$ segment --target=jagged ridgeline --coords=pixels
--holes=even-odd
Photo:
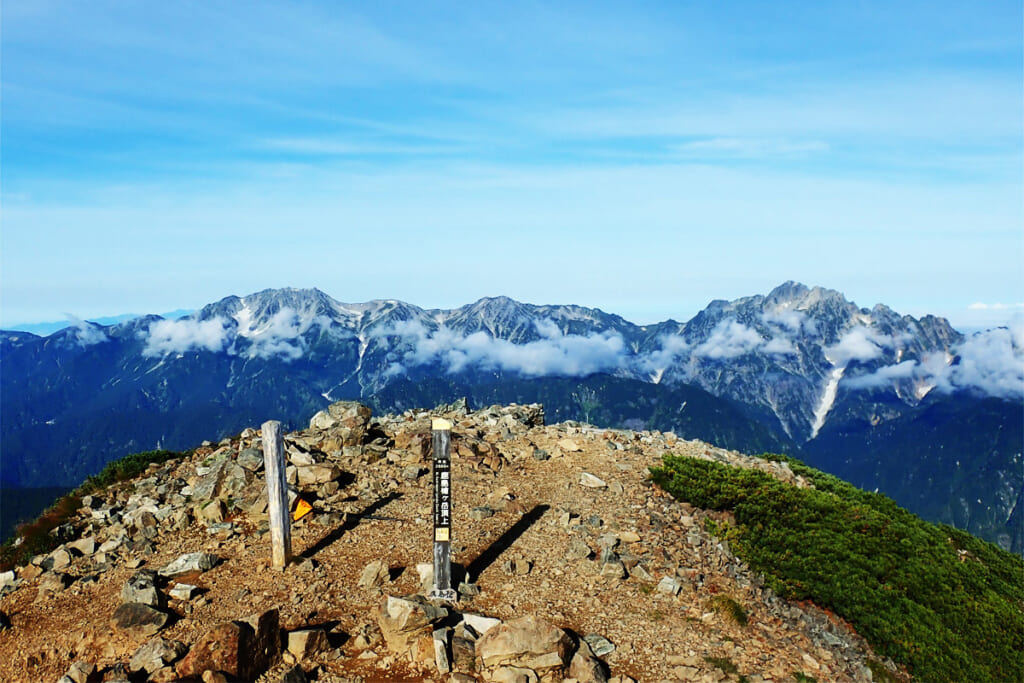
[[[574,419],[605,427],[664,430],[746,452],[786,452],[869,490],[879,489],[919,515],[968,530],[1015,552],[1024,553],[1022,438],[1024,342],[1006,328],[967,337],[940,318],[902,316],[883,305],[862,309],[836,291],[789,282],[765,294],[712,303],[689,321],[638,325],[594,308],[524,304],[504,297],[487,298],[453,310],[428,310],[395,300],[344,304],[317,290],[282,289],[228,297],[180,320],[149,316],[105,326],[82,323],[45,337],[0,331],[0,445],[3,453],[0,488],[72,486],[119,456],[148,449],[188,449],[204,438],[228,436],[272,414],[293,429],[334,400],[359,399],[384,412],[469,398],[473,404],[543,401],[553,419]]]
[[[261,435],[253,428],[187,453],[147,452],[111,463],[3,547],[0,557],[0,679],[121,678],[155,682],[222,674],[230,680],[301,681],[311,672],[323,683],[373,677],[411,681],[450,673],[460,681],[507,681],[512,673],[531,680],[634,683],[662,679],[816,681],[1009,681],[1024,676],[1024,560],[959,530],[925,522],[881,495],[868,493],[783,455],[750,456],[658,431],[608,430],[570,422],[548,425],[541,405],[494,406],[471,413],[464,402],[372,418],[366,406],[342,401],[315,415],[307,428],[283,436],[292,507],[304,514],[291,526],[296,561],[280,572],[271,568]],[[461,600],[455,606],[431,604],[421,596],[431,587],[431,417],[443,416],[452,424],[453,574]]]

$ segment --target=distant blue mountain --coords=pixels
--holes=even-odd
[[[71,322],[67,320],[61,321],[33,323],[10,326],[5,330],[16,332],[27,332],[39,336],[45,337],[72,326]],[[121,315],[92,318],[87,321],[104,326],[109,326],[143,317],[141,314],[121,314]],[[160,317],[171,320],[175,320],[194,313],[194,309],[178,309],[160,315]]]

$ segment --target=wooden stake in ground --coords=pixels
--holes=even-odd
[[[451,493],[451,462],[450,458],[451,438],[451,423],[441,418],[434,418],[432,422],[433,470],[433,499],[434,543],[433,547],[434,583],[428,597],[432,599],[455,602],[457,598],[456,592],[451,585],[451,557],[450,553],[452,500]]]
[[[292,558],[290,521],[286,477],[286,460],[280,421],[271,420],[264,423],[261,428],[268,496],[268,503],[270,522],[270,532],[272,547],[272,563],[274,567],[284,568]]]

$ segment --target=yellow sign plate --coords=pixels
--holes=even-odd
[[[450,529],[442,527],[443,528],[435,528],[435,541],[443,541],[445,542],[450,541]]]

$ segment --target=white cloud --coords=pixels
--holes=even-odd
[[[762,346],[762,350],[767,353],[782,355],[793,355],[797,354],[797,349],[791,340],[785,337],[775,337]]]
[[[909,360],[897,365],[884,367],[868,375],[844,380],[844,385],[853,388],[866,388],[889,386],[898,380],[913,379],[921,387],[934,388],[946,393],[958,390],[972,390],[991,396],[1012,399],[1024,398],[1024,316],[1017,316],[1008,328],[998,328],[973,335],[954,348],[950,355],[941,352],[925,354],[920,361]]]
[[[257,328],[249,326],[239,330],[239,336],[247,338],[251,345],[245,354],[251,358],[259,357],[265,359],[275,356],[279,356],[286,361],[294,360],[302,356],[305,350],[305,340],[300,336],[316,323],[316,319],[301,318],[294,309],[285,307],[272,316],[265,324]]]
[[[650,352],[638,360],[638,366],[646,372],[653,373],[659,378],[665,370],[688,352],[690,348],[689,344],[682,336],[667,334],[661,336],[658,340],[661,345],[660,349]]]
[[[968,306],[968,310],[999,310],[1024,309],[1024,303],[1018,303],[1010,304],[1000,303],[988,304],[980,302],[975,302]]]
[[[190,350],[204,350],[215,352],[223,350],[229,338],[228,321],[220,316],[209,320],[201,321],[190,318],[185,318],[178,320],[162,320],[152,323],[145,334],[146,345],[142,352],[144,356],[151,357],[171,353],[183,353]]]
[[[789,309],[778,309],[780,310],[764,312],[761,316],[762,321],[768,325],[782,329],[786,329],[795,334],[798,334],[802,332],[806,335],[813,335],[817,334],[818,330],[816,322],[801,311]]]
[[[76,337],[80,346],[84,348],[96,344],[105,342],[109,340],[105,332],[101,326],[83,320],[69,313],[64,314],[76,331]]]
[[[694,349],[693,355],[714,359],[725,359],[737,357],[754,351],[765,342],[758,332],[735,320],[722,320],[713,330],[708,339]]]
[[[880,357],[884,348],[892,348],[893,340],[889,337],[864,326],[857,326],[844,333],[837,344],[824,349],[826,358],[834,365],[838,367],[845,367],[849,362],[854,360],[862,362]]]
[[[552,321],[537,321],[536,328],[542,339],[518,345],[506,340],[496,339],[483,332],[478,332],[465,336],[444,326],[432,331],[417,321],[404,321],[375,332],[374,337],[399,336],[412,347],[402,355],[402,363],[393,363],[385,372],[391,376],[402,373],[408,366],[441,363],[449,373],[456,373],[471,367],[517,372],[527,376],[561,375],[580,376],[622,368],[625,362],[626,347],[621,335],[614,333],[584,335],[564,335]]]

